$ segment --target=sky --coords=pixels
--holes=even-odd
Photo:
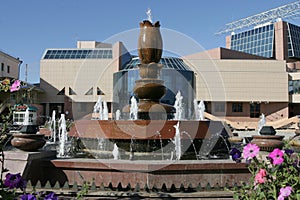
[[[43,54],[47,48],[76,48],[76,42],[80,40],[107,41],[108,39],[126,31],[139,28],[139,22],[147,19],[146,10],[151,9],[152,21],[160,21],[161,28],[172,30],[184,35],[197,43],[204,49],[211,49],[219,47],[225,47],[225,35],[214,34],[224,27],[228,23],[244,18],[290,3],[297,1],[295,0],[185,0],[126,0],[53,0],[49,1],[41,0],[1,0],[0,25],[0,50],[23,61],[20,72],[20,79],[25,81],[25,67],[27,63],[27,81],[31,83],[39,83],[39,64]],[[300,19],[291,19],[288,21],[300,26]]]

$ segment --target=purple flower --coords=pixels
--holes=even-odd
[[[38,199],[34,196],[36,195],[30,194],[24,194],[21,196],[21,200],[36,200]]]
[[[294,152],[294,150],[290,149],[284,149],[284,153],[288,155],[289,156],[291,156]]]
[[[231,157],[232,155],[232,160],[238,163],[239,162],[241,162],[241,153],[237,148],[233,148],[230,152]]]
[[[246,160],[256,157],[258,155],[260,148],[255,144],[249,143],[244,147],[243,154],[243,155]]]
[[[26,186],[26,181],[21,177],[20,173],[14,174],[8,173],[7,175],[6,173],[6,177],[4,181],[4,185],[10,189],[15,189],[19,188],[23,190]]]
[[[292,187],[288,186],[281,188],[280,191],[278,198],[278,200],[284,200],[284,198],[289,196],[290,195],[292,191]]]
[[[45,196],[44,200],[58,200],[58,198],[54,192],[53,192],[49,193],[49,194]]]
[[[276,148],[269,154],[268,158],[269,157],[271,160],[272,164],[277,165],[281,164],[284,160],[283,155],[284,157],[284,154],[280,149]]]

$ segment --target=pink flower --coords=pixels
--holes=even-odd
[[[290,195],[292,191],[292,187],[288,186],[281,188],[280,191],[278,198],[278,200],[284,200],[284,198],[289,196]]]
[[[18,91],[20,89],[21,81],[19,80],[15,80],[10,89],[10,92]]]
[[[284,160],[283,155],[284,157],[284,153],[279,149],[277,148],[275,149],[270,153],[268,157],[271,158],[272,164],[277,165],[281,164]]]
[[[255,183],[259,183],[260,184],[264,183],[265,181],[264,177],[266,176],[266,170],[264,169],[260,169],[258,173],[256,174],[255,179]]]
[[[258,155],[260,148],[255,144],[249,143],[244,147],[243,152],[243,156],[246,160],[252,158],[256,157]]]

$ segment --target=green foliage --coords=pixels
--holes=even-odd
[[[90,187],[89,182],[84,181],[81,189],[77,194],[76,199],[81,199],[86,195],[88,194],[89,188]]]
[[[245,158],[248,165],[248,168],[251,174],[251,177],[247,184],[242,185],[244,186],[234,188],[234,193],[235,199],[244,200],[263,200],[300,199],[300,164],[299,166],[300,158],[300,154],[296,153],[289,149],[280,150],[275,148],[274,151],[267,155],[259,154],[251,158]]]

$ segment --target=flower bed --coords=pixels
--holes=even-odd
[[[259,147],[255,144],[249,143],[243,148],[243,152],[242,152],[235,148],[232,149],[230,153],[231,157],[234,161],[239,162],[245,161],[248,165],[249,170],[252,174],[251,178],[248,183],[243,185],[242,187],[238,187],[234,188],[235,199],[253,199],[257,200],[264,199],[270,200],[275,199],[281,200],[288,199],[300,199],[300,175],[299,154],[295,153],[290,149],[285,149],[281,150],[276,148],[270,153],[263,156],[263,152],[261,152]]]

